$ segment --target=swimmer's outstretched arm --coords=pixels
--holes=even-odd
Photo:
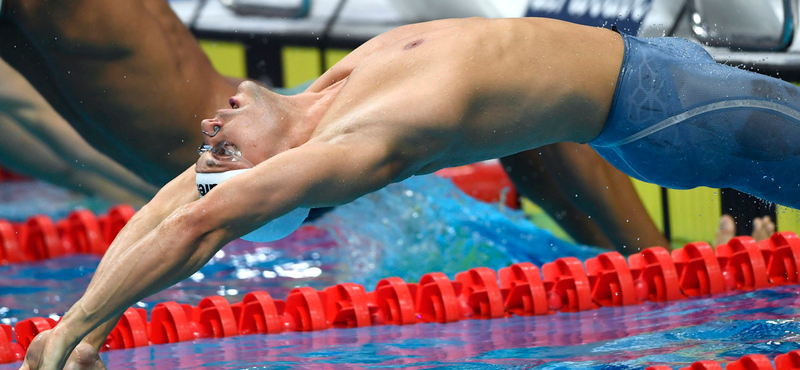
[[[178,194],[178,199],[170,199],[167,206],[155,202],[162,199],[162,193],[140,212],[142,216],[131,221],[115,242],[114,249],[103,259],[86,293],[65,315],[53,332],[29,348],[25,364],[36,365],[29,369],[60,369],[68,355],[85,336],[104,322],[115,317],[131,305],[147,296],[183,280],[198,270],[225,244],[298,207],[312,207],[345,203],[397,180],[402,166],[390,156],[388,146],[377,141],[361,139],[341,140],[334,144],[315,141],[282,153],[258,165],[252,170],[228,180],[201,199],[179,206],[154,227],[154,223],[173,205],[186,201],[188,194],[197,199],[193,174],[167,184],[181,189],[167,193]],[[137,234],[147,232],[137,240]]]
[[[176,209],[199,198],[195,187],[194,166],[163,187],[153,199],[138,212],[134,216],[119,233],[104,255],[90,284],[89,289],[99,284],[106,279],[115,279],[106,272],[113,272],[116,260],[161,223],[168,216]],[[61,345],[57,345],[66,334],[62,325],[58,325],[56,329],[46,331],[35,338],[28,350],[22,369],[42,369],[49,368],[60,369],[59,363],[65,360],[72,350]],[[87,335],[80,337],[82,341],[69,360],[70,364],[75,363],[82,366],[75,368],[98,368],[86,364],[87,356],[91,361],[119,319],[120,313],[108,319]]]

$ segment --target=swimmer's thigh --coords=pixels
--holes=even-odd
[[[673,188],[690,188],[698,186],[730,187],[782,204],[800,206],[800,144],[800,88],[776,79],[716,63],[700,46],[684,40],[674,39],[641,39],[626,37],[626,59],[611,114],[602,133],[590,144],[607,160],[628,174],[642,180]]]

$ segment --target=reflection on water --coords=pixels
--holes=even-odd
[[[216,254],[206,266],[183,282],[145,300],[143,307],[151,307],[154,302],[173,300],[184,303],[196,304],[205,296],[217,294],[238,302],[249,291],[265,290],[275,297],[285,297],[294,286],[310,286],[319,289],[346,281],[361,283],[370,291],[380,278],[398,276],[414,282],[424,273],[442,270],[453,278],[456,272],[483,265],[497,270],[517,261],[530,261],[540,265],[561,256],[576,256],[583,259],[596,255],[600,250],[563,242],[527,221],[522,214],[496,205],[480,203],[464,195],[448,181],[434,176],[421,176],[396,184],[334,210],[282,240],[268,243],[254,243],[241,240],[234,241]],[[99,259],[92,256],[73,256],[30,264],[0,266],[0,322],[12,323],[29,317],[63,313],[78,299],[87,285]]]
[[[77,207],[86,208],[96,212],[103,211],[112,205],[108,202],[96,197],[89,197],[57,187],[41,181],[26,180],[18,181],[0,181],[0,218],[14,222],[22,221],[33,214],[43,214],[48,215],[54,219],[60,219],[66,216],[71,211]]]
[[[103,353],[104,360],[113,368],[130,369],[194,369],[204,367],[219,369],[239,369],[310,368],[317,369],[413,367],[418,368],[498,369],[513,366],[540,369],[640,369],[657,364],[666,364],[676,368],[698,360],[713,359],[725,362],[736,360],[744,354],[759,353],[772,357],[799,348],[800,322],[791,319],[800,316],[800,295],[795,287],[783,287],[742,294],[726,294],[713,299],[692,299],[660,304],[651,303],[621,308],[604,308],[586,312],[489,320],[470,320],[448,324],[420,324],[408,326],[385,326],[270,335],[255,335],[163,345]],[[14,365],[0,366],[0,370],[15,369]]]
[[[490,320],[473,320],[444,325],[424,324],[402,327],[388,326],[273,335],[259,335],[156,346],[104,353],[112,368],[156,369],[231,368],[341,368],[346,364],[358,368],[416,367],[431,368],[504,368],[508,367],[586,369],[642,369],[650,364],[667,363],[676,366],[711,358],[732,360],[746,353],[778,354],[799,348],[800,324],[790,319],[800,316],[800,296],[793,286],[740,294],[620,308],[605,308],[588,312]],[[185,281],[139,304],[149,309],[155,302],[169,300],[195,304],[204,296],[219,294],[237,302],[248,291],[264,290],[281,299],[295,286],[311,286],[318,289],[348,280],[363,283],[370,291],[378,279],[394,275],[412,281],[429,271],[443,271],[450,275],[471,267],[486,266],[496,269],[517,261],[531,261],[539,265],[565,255],[586,259],[600,252],[595,249],[565,243],[525,221],[520,213],[475,201],[458,193],[447,181],[426,175],[395,185],[338,208],[282,241],[267,243],[234,242],[224,248],[205,267]],[[38,263],[0,267],[0,322],[11,324],[28,317],[63,313],[83,292],[99,259],[89,256],[73,256]],[[12,364],[0,369],[14,369]]]
[[[335,237],[339,247],[337,261],[346,265],[341,267],[341,279],[357,282],[371,287],[382,277],[399,276],[416,281],[426,272],[441,271],[453,277],[455,273],[483,265],[497,270],[514,262],[527,261],[539,265],[564,256],[574,256],[582,260],[595,256],[600,250],[564,242],[527,221],[522,213],[494,204],[481,203],[463,194],[448,181],[434,176],[424,176],[412,178],[338,208],[315,224]]]

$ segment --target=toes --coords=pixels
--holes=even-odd
[[[758,217],[754,219],[753,219],[752,223],[753,227],[753,231],[756,232],[762,230],[763,228],[764,223],[762,218],[758,218]]]
[[[735,235],[735,223],[733,219],[730,215],[725,214],[720,218],[719,225],[720,225],[713,245],[720,245],[727,244]]]
[[[753,219],[753,230],[752,237],[757,241],[761,241],[769,238],[775,231],[776,227],[770,216],[764,216],[764,217]]]
[[[720,226],[720,230],[727,232],[731,232],[735,233],[735,224],[734,220],[731,215],[726,214],[722,215],[719,222]]]
[[[773,221],[770,216],[765,216],[764,219],[764,223],[765,223],[764,227],[765,231],[769,234],[769,236],[776,232],[776,225]]]

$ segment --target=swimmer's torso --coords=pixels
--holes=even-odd
[[[542,19],[488,20],[470,19],[431,22],[393,31],[375,38],[355,51],[320,78],[309,90],[337,89],[336,97],[314,132],[311,140],[384,140],[388,153],[404,164],[402,178],[443,168],[506,155],[558,141],[589,141],[599,134],[608,115],[623,54],[621,38],[611,31]]]

